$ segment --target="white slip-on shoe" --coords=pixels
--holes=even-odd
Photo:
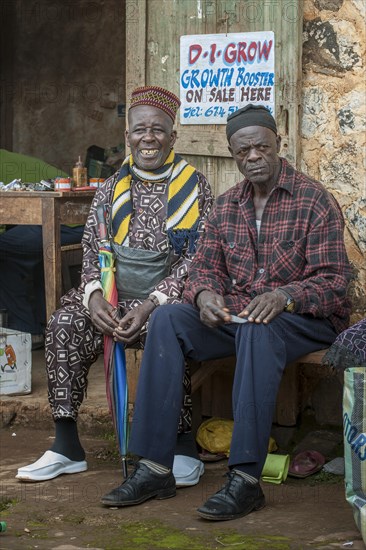
[[[172,472],[176,480],[176,487],[185,487],[192,486],[198,484],[200,478],[204,472],[204,466],[203,462],[195,458],[182,455],[175,455],[174,460]]]
[[[14,477],[22,481],[46,481],[54,478],[62,474],[70,474],[82,472],[87,470],[87,463],[85,460],[81,461],[73,461],[58,453],[48,450],[36,462],[18,469],[18,474]]]

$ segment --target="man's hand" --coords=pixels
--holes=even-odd
[[[200,310],[200,318],[203,324],[211,328],[230,322],[231,318],[229,311],[225,306],[224,298],[218,294],[211,291],[206,291],[206,290],[199,293],[196,301],[197,305]]]
[[[155,307],[154,303],[150,300],[147,299],[140,305],[129,311],[120,321],[113,333],[114,339],[127,345],[131,345],[136,342],[139,338],[142,328],[151,314]]]
[[[104,299],[102,292],[100,290],[96,290],[91,295],[89,299],[89,306],[90,316],[93,324],[103,335],[113,336],[113,332],[118,325],[118,310],[111,305],[108,301]]]
[[[249,322],[262,323],[267,324],[279,314],[283,312],[286,304],[286,297],[281,291],[273,291],[264,293],[254,298],[247,306],[244,311],[238,315],[242,317],[247,317]]]

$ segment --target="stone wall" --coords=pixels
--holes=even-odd
[[[366,13],[366,2],[362,0],[304,0],[303,70],[302,127],[302,170],[323,182],[336,197],[342,208],[346,223],[346,231],[345,236],[350,259],[354,267],[355,277],[351,289],[354,306],[353,322],[366,315],[366,217],[365,134],[366,112],[365,59],[366,33],[365,19]]]

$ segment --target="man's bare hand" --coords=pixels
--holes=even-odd
[[[96,290],[91,295],[89,301],[89,309],[92,322],[95,327],[104,335],[113,336],[113,332],[118,325],[118,310],[111,305],[103,296],[102,292],[100,290]]]
[[[142,328],[151,314],[155,307],[155,306],[151,300],[145,300],[143,303],[129,311],[120,321],[113,333],[114,339],[127,345],[131,345],[139,339]]]
[[[262,323],[267,324],[279,314],[283,312],[286,302],[286,298],[284,294],[275,290],[276,291],[267,292],[255,297],[239,315],[242,316],[247,317],[249,322]]]
[[[200,318],[203,324],[212,328],[226,323],[230,322],[231,316],[228,309],[225,306],[224,298],[218,294],[211,291],[203,291],[199,293],[196,304],[200,310]]]

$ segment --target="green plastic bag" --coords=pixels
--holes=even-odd
[[[361,533],[364,542],[366,545],[366,369],[361,367],[346,369],[344,377],[343,412],[344,434],[345,470],[345,481],[346,499],[353,509],[354,519]]]

